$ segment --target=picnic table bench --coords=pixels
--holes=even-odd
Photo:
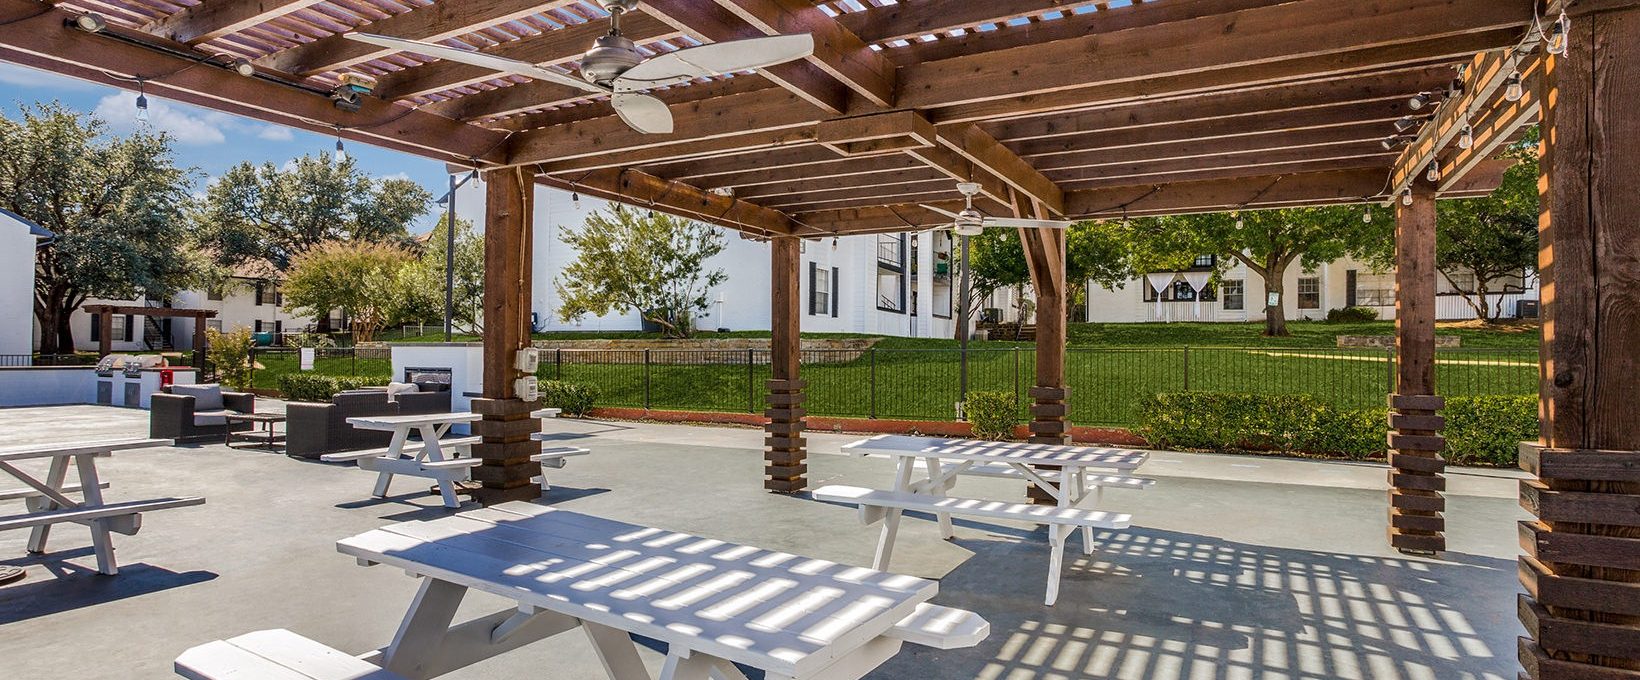
[[[1149,454],[1139,450],[889,435],[881,435],[846,444],[841,450],[852,455],[886,455],[896,458],[896,478],[891,490],[877,490],[845,485],[831,485],[814,490],[811,495],[819,500],[859,506],[863,524],[883,523],[872,567],[887,570],[904,511],[919,511],[935,514],[943,538],[953,538],[952,515],[1033,522],[1049,525],[1050,557],[1045,603],[1052,606],[1057,600],[1066,534],[1077,528],[1082,529],[1084,554],[1093,553],[1093,529],[1121,529],[1130,526],[1131,515],[1081,508],[1089,502],[1098,503],[1105,487],[1143,489],[1154,486],[1154,480],[1125,474],[1146,463]],[[1055,506],[948,497],[948,493],[961,475],[1018,479],[1034,483],[1055,499]]]
[[[861,677],[898,653],[905,642],[944,649],[973,646],[989,635],[989,623],[974,613],[929,603],[939,586],[934,582],[514,501],[428,521],[398,523],[337,542],[338,550],[366,564],[385,564],[422,578],[421,586],[390,645],[355,658],[284,631],[266,631],[193,648],[177,659],[177,673],[196,680],[256,677],[326,680],[356,678],[417,680],[440,676],[535,641],[579,628],[586,635],[609,677],[619,680],[650,679],[631,637],[644,636],[667,645],[660,680],[746,679],[739,666],[762,670],[770,680],[849,680]],[[467,590],[486,592],[514,601],[516,606],[452,626]],[[247,668],[277,667],[282,674],[245,675]]]
[[[102,493],[110,484],[99,479],[95,459],[108,456],[116,451],[168,445],[167,440],[142,438],[67,443],[38,444],[0,448],[0,470],[24,484],[24,488],[0,490],[0,500],[24,500],[25,513],[0,517],[0,531],[27,528],[32,530],[26,548],[29,553],[44,553],[53,524],[76,523],[89,526],[100,574],[115,575],[118,571],[111,534],[134,535],[140,530],[143,512],[204,504],[202,497],[171,497],[111,503],[105,501]],[[18,467],[17,462],[50,459],[43,481]],[[68,466],[72,462],[76,468],[78,483],[67,483]],[[68,494],[79,494],[82,500],[73,500]]]

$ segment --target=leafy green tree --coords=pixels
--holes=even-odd
[[[1124,227],[1112,222],[1086,221],[1068,228],[1066,238],[1067,317],[1075,320],[1086,306],[1086,282],[1093,281],[1112,289],[1133,276],[1130,252],[1135,246]],[[971,314],[995,291],[1011,287],[1021,292],[1032,282],[1017,229],[992,228],[972,239],[974,275]],[[1024,296],[1019,294],[1021,319],[1027,314]]]
[[[197,217],[202,238],[225,266],[263,259],[284,272],[303,251],[331,241],[353,241],[408,242],[408,225],[427,212],[431,194],[414,182],[399,178],[374,179],[361,171],[351,157],[337,163],[328,155],[303,156],[282,167],[241,163],[210,184]]]
[[[90,297],[126,299],[142,296],[164,298],[190,283],[194,273],[187,245],[188,227],[184,218],[195,171],[177,166],[168,137],[141,131],[126,137],[112,136],[103,122],[54,102],[23,107],[20,120],[0,116],[0,205],[56,233],[50,244],[37,249],[33,311],[41,329],[41,352],[50,354],[74,350],[69,315]]]
[[[457,333],[483,334],[484,246],[483,237],[474,230],[470,222],[458,219],[456,223],[453,276],[453,328]],[[406,311],[406,320],[442,321],[444,312],[447,260],[448,216],[444,216],[421,244],[419,255],[406,274],[410,306]]]
[[[1187,261],[1199,255],[1217,255],[1222,267],[1236,260],[1264,281],[1266,291],[1277,296],[1278,304],[1265,307],[1265,336],[1288,336],[1283,299],[1285,274],[1295,262],[1308,270],[1347,255],[1373,263],[1386,263],[1393,256],[1392,219],[1363,220],[1363,208],[1352,205],[1174,216],[1133,222],[1134,271],[1141,272],[1177,269],[1177,263],[1151,268],[1152,263]]]
[[[1501,296],[1495,305],[1487,302],[1494,281],[1519,275],[1536,265],[1538,250],[1539,191],[1539,168],[1535,135],[1506,153],[1520,161],[1505,173],[1500,187],[1488,197],[1440,202],[1438,206],[1436,266],[1438,270],[1452,284],[1483,321],[1494,321],[1503,314]],[[1465,272],[1474,274],[1474,290],[1467,290],[1456,281],[1458,275]]]
[[[668,337],[687,337],[693,333],[693,317],[707,309],[709,289],[722,284],[728,278],[722,269],[706,271],[706,261],[724,250],[728,243],[718,228],[660,213],[645,214],[618,204],[610,211],[594,211],[580,227],[564,227],[563,240],[577,251],[577,257],[559,276],[554,285],[563,302],[559,314],[567,322],[589,314],[602,315],[617,311],[632,311],[663,328]]]
[[[282,288],[285,308],[292,313],[318,318],[328,317],[332,310],[341,310],[351,321],[355,342],[370,342],[379,330],[402,318],[413,308],[412,252],[402,247],[390,244],[355,241],[331,241],[307,248],[293,259]]]

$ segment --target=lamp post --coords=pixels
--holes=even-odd
[[[961,292],[958,323],[959,329],[960,353],[960,400],[965,406],[968,387],[968,363],[969,323],[971,288],[970,236],[965,234],[960,236],[961,262]]]
[[[438,204],[446,207],[446,280],[444,322],[444,342],[451,342],[453,337],[453,315],[454,311],[453,288],[453,278],[456,220],[456,191],[478,175],[476,169],[459,179],[454,175],[449,176],[449,192],[438,200]]]

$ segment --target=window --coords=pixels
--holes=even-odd
[[[831,312],[832,304],[831,299],[833,282],[830,269],[820,267],[812,261],[809,268],[809,284],[810,288],[809,303],[809,315],[826,315]]]
[[[212,283],[207,286],[206,293],[207,300],[214,301],[222,301],[224,297],[224,290],[225,284],[219,283]]]
[[[1226,280],[1221,283],[1223,305],[1223,309],[1230,311],[1244,310],[1245,284],[1243,280]]]
[[[258,282],[256,290],[256,305],[279,305],[281,296],[276,285],[270,282]]]
[[[223,323],[221,319],[213,319],[215,318],[206,320],[206,329],[221,332],[223,328]]]
[[[1212,268],[1216,266],[1216,255],[1202,255],[1197,257],[1196,257],[1192,264],[1192,268]]]
[[[110,337],[112,341],[123,341],[128,342],[132,340],[133,317],[129,315],[113,314],[112,319]],[[100,341],[102,328],[102,314],[90,314],[91,325],[90,340],[95,341]]]
[[[1355,302],[1356,306],[1381,307],[1389,307],[1395,304],[1394,284],[1393,275],[1387,274],[1359,274],[1356,279]]]
[[[1475,275],[1471,272],[1456,272],[1446,277],[1454,292],[1459,293],[1474,293],[1477,289],[1477,283]]]
[[[1297,282],[1298,309],[1305,310],[1315,310],[1321,308],[1321,294],[1319,277],[1300,277]]]
[[[876,289],[878,309],[898,313],[904,313],[906,309],[906,279],[905,268],[906,240],[905,235],[879,235],[877,247]]]
[[[1196,293],[1187,281],[1179,280],[1174,283],[1172,287],[1172,294],[1171,299],[1175,301],[1194,301],[1196,298]]]

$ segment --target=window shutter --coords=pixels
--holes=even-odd
[[[838,317],[839,268],[833,267],[831,270],[831,287],[830,296],[831,316],[835,318]]]
[[[254,320],[253,325],[253,333],[260,333],[262,330],[262,320]]]
[[[254,305],[258,306],[262,305],[263,287],[264,285],[261,281],[256,283],[254,295]]]
[[[124,320],[124,324],[123,341],[128,342],[133,341],[133,333],[134,319],[133,315],[125,315]]]
[[[94,313],[89,315],[91,322],[90,340],[94,342],[100,341],[101,337],[101,314]]]
[[[817,291],[816,287],[817,281],[817,264],[811,261],[809,264],[809,270],[808,275],[809,287],[808,314],[813,315],[817,314]]]

